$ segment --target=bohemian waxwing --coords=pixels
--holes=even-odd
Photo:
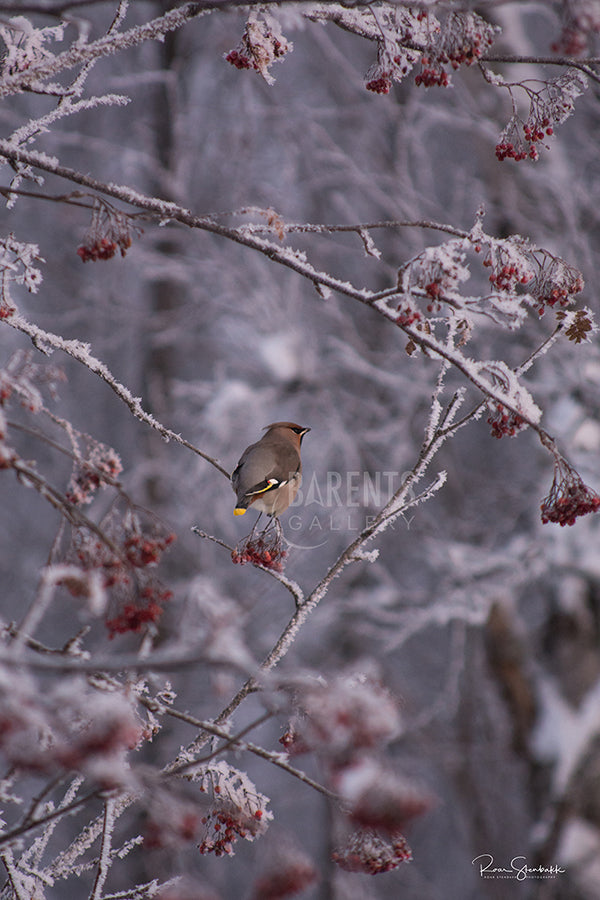
[[[243,515],[251,504],[260,512],[276,517],[286,510],[297,494],[301,481],[301,464],[300,449],[303,436],[311,429],[291,422],[277,422],[266,426],[266,434],[257,442],[245,449],[230,479],[238,500],[233,515]]]

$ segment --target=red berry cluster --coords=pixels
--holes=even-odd
[[[372,78],[366,82],[366,89],[375,93],[382,94],[387,94],[390,92],[392,81],[391,73],[383,71],[376,77]]]
[[[283,561],[288,554],[279,535],[275,534],[271,537],[260,536],[256,538],[248,538],[238,544],[231,554],[232,563],[243,565],[248,563],[279,572],[283,571]]]
[[[162,615],[164,603],[171,599],[173,593],[157,585],[148,585],[140,591],[138,603],[131,601],[124,604],[119,613],[105,622],[111,640],[118,634],[133,632],[139,632],[145,625],[158,621]]]
[[[359,682],[345,676],[341,676],[322,685],[313,686],[297,694],[298,714],[292,721],[289,731],[281,741],[291,754],[315,751],[327,765],[330,772],[337,782],[358,763],[363,761],[375,747],[379,749],[395,735],[399,727],[397,703],[379,683],[369,681]]]
[[[585,31],[574,25],[570,26],[565,26],[558,40],[551,45],[551,51],[567,56],[576,57],[585,54],[588,50],[588,39]]]
[[[101,483],[101,479],[99,474],[84,464],[78,471],[73,474],[69,487],[65,495],[67,500],[74,505],[82,505],[90,502]]]
[[[396,322],[401,326],[410,326],[422,320],[422,314],[415,310],[410,305],[398,304],[397,311]]]
[[[233,49],[225,57],[226,61],[228,62],[238,69],[249,69],[253,67],[253,64],[249,57],[241,50]]]
[[[412,852],[403,835],[397,834],[390,840],[384,839],[370,830],[359,830],[351,836],[346,847],[333,851],[332,858],[343,870],[355,873],[378,874],[396,869],[402,862],[408,862],[412,860]]]
[[[513,437],[526,426],[524,419],[517,414],[507,409],[500,403],[493,403],[493,410],[487,418],[487,422],[491,427],[492,436],[499,439],[505,436]]]
[[[256,833],[256,825],[262,818],[263,814],[261,810],[256,810],[253,815],[255,822],[240,811],[233,808],[226,810],[213,811],[207,816],[202,818],[202,822],[207,828],[207,835],[198,846],[201,854],[213,853],[217,856],[228,855],[233,855],[233,846],[238,838],[248,838]],[[208,830],[212,828],[212,834],[208,835]]]
[[[357,797],[352,800],[350,817],[353,822],[363,828],[374,829],[391,837],[403,830],[410,820],[426,812],[431,807],[431,799],[403,778],[396,776],[384,778],[374,778],[372,782],[366,785]]]
[[[281,34],[279,37],[265,21],[248,21],[245,31],[237,47],[233,49],[224,55],[225,60],[239,70],[254,70],[260,73],[268,80],[272,80],[268,74],[268,69],[272,63],[283,58],[292,47]]]
[[[132,245],[131,232],[141,233],[141,229],[134,224],[132,218],[114,207],[106,201],[96,197],[94,201],[91,224],[83,244],[77,249],[77,253],[83,262],[111,259],[119,249],[122,257]]]
[[[539,158],[539,154],[537,148],[533,145],[526,149],[521,142],[516,146],[510,141],[504,140],[497,144],[495,150],[495,155],[499,161],[503,161],[508,158],[513,159],[516,161],[521,161],[528,158],[535,161]]]
[[[91,261],[106,260],[111,259],[115,254],[117,250],[117,243],[106,237],[102,237],[93,243],[82,245],[77,249],[77,253],[83,262]]]
[[[310,885],[316,881],[318,877],[316,870],[308,858],[298,854],[296,858],[292,857],[279,861],[278,865],[257,880],[252,896],[253,900],[282,900],[303,891]]]
[[[15,314],[17,308],[12,305],[8,304],[4,298],[0,302],[0,319],[5,319],[9,318]]]
[[[76,710],[79,722],[76,727],[63,715],[65,703],[63,698],[59,710],[29,697],[22,712],[13,707],[0,712],[0,745],[6,761],[24,771],[40,773],[56,772],[57,768],[83,771],[99,757],[112,757],[116,754],[137,747],[142,736],[142,730],[132,716],[122,711],[96,717],[92,714],[86,723],[86,710]],[[108,767],[103,767],[103,775],[96,769],[95,777],[101,788],[115,788],[117,779],[106,773]],[[37,739],[42,721],[47,729],[52,728],[53,738],[51,742],[41,742]]]
[[[304,754],[311,751],[311,747],[293,727],[291,727],[279,738],[279,742],[283,747],[288,756],[295,756]]]
[[[132,750],[137,746],[142,735],[141,729],[130,720],[109,719],[99,723],[95,722],[75,736],[69,735],[69,741],[54,749],[53,756],[56,762],[63,767],[69,769],[78,769],[85,766],[91,757],[108,756],[122,750]]]
[[[534,284],[531,289],[532,294],[540,304],[538,314],[543,315],[546,306],[555,307],[565,307],[573,303],[573,296],[581,292],[585,287],[582,275],[578,270],[559,259],[548,255],[541,264],[539,273]]]
[[[172,532],[164,535],[153,535],[139,531],[126,530],[121,537],[115,536],[113,541],[122,552],[122,556],[116,555],[106,544],[99,540],[88,541],[80,539],[77,549],[77,559],[86,570],[101,568],[105,571],[104,586],[109,587],[119,583],[125,583],[130,580],[126,570],[127,563],[136,568],[143,568],[156,564],[165,550],[175,541],[175,536]]]
[[[449,75],[443,66],[450,65],[455,71],[462,65],[470,66],[478,60],[493,42],[494,28],[475,14],[451,14],[442,29],[442,39],[435,48],[421,58],[421,71],[415,78],[416,85],[447,87],[450,83]]]
[[[422,71],[415,76],[415,84],[418,86],[422,85],[426,87],[436,86],[447,87],[450,83],[448,74],[443,68],[439,60],[431,61],[428,56],[423,56],[421,59]]]
[[[425,285],[425,292],[434,300],[438,301],[442,293],[442,286],[440,280],[435,280]]]
[[[519,266],[516,261],[504,261],[501,253],[499,260],[494,258],[490,252],[483,262],[484,267],[493,269],[488,278],[490,282],[497,290],[504,291],[514,291],[518,284],[525,285],[529,283],[533,277],[532,273]]]
[[[585,484],[577,472],[561,457],[556,460],[553,482],[549,493],[541,505],[541,519],[544,524],[551,522],[563,526],[567,525],[572,526],[578,517],[600,510],[600,496],[592,489]]]
[[[182,843],[188,843],[196,839],[200,821],[198,814],[188,810],[182,812],[181,816],[176,818],[172,816],[156,818],[150,818],[146,824],[144,835],[144,849],[162,849],[166,847],[174,847],[178,849]]]
[[[108,237],[100,237],[92,242],[82,245],[77,249],[77,253],[83,262],[104,260],[108,260],[114,257],[119,248],[122,258],[126,255],[127,250],[132,246],[131,236],[127,235],[114,240]]]
[[[157,564],[162,554],[168,546],[173,543],[176,536],[172,533],[159,537],[151,537],[139,532],[131,533],[125,540],[124,545],[125,554],[129,562],[137,568],[142,568],[149,565]]]
[[[174,542],[175,536],[171,533],[160,530],[160,524],[154,521],[143,528],[133,507],[128,507],[123,520],[113,509],[114,516],[104,524],[105,540],[92,536],[85,529],[78,529],[73,535],[74,551],[77,561],[85,571],[100,571],[103,589],[111,589],[110,603],[114,614],[106,619],[106,625],[110,640],[116,635],[131,632],[139,632],[144,626],[159,620],[163,612],[164,604],[171,599],[172,593],[163,586],[152,570],[165,550]]]
[[[116,478],[122,470],[121,462],[117,454],[109,447],[97,443],[90,455],[89,461],[82,461],[74,470],[65,496],[69,502],[78,505],[90,503],[99,487],[108,479],[112,480]]]
[[[85,532],[81,531],[74,535],[75,554],[78,562],[85,571],[96,569],[102,569],[104,588],[111,587],[116,584],[129,583],[129,578],[123,560],[116,556],[103,540],[93,538]]]
[[[500,162],[508,158],[520,161],[527,159],[536,160],[540,157],[537,144],[542,142],[546,136],[551,136],[553,132],[549,117],[544,117],[539,123],[535,117],[531,118],[522,127],[523,137],[521,138],[518,129],[518,124],[515,120],[510,127],[505,130],[503,139],[496,145],[495,152],[497,158]],[[513,140],[509,140],[508,135],[512,134]]]

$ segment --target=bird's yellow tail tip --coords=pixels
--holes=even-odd
[[[234,509],[234,515],[238,516],[243,515],[245,514],[247,510],[239,507]]]

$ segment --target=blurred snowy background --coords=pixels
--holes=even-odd
[[[302,894],[308,898],[436,900],[507,897],[506,881],[481,878],[474,857],[490,853],[499,867],[518,856],[567,869],[555,879],[509,882],[513,897],[590,898],[600,895],[600,805],[600,535],[597,517],[584,517],[572,529],[540,524],[539,505],[552,480],[552,461],[530,431],[496,442],[483,417],[446,444],[430,471],[447,470],[446,487],[375,541],[380,559],[347,569],[301,632],[280,671],[373,672],[398,699],[403,726],[390,751],[396,768],[436,797],[436,804],[407,831],[414,861],[378,878],[340,873],[330,864],[332,812],[328,801],[259,759],[234,760],[270,798],[276,820],[264,840],[238,843],[233,859],[211,859],[190,848],[130,856],[112,885],[182,873],[205,879],[224,897],[244,897],[260,863],[284,837],[305,850],[320,869],[322,881]],[[130,104],[87,111],[59,122],[35,144],[68,167],[178,202],[199,215],[253,207],[272,208],[287,222],[343,223],[429,219],[469,230],[482,203],[485,229],[498,237],[518,232],[581,269],[587,285],[582,301],[596,311],[600,227],[599,86],[593,82],[537,163],[497,162],[493,148],[510,112],[507,95],[491,90],[474,68],[460,70],[451,89],[416,87],[411,77],[383,97],[365,91],[363,75],[373,60],[373,45],[330,25],[303,23],[290,11],[281,14],[282,29],[295,48],[273,71],[274,84],[227,64],[223,57],[240,39],[246,15],[232,11],[201,17],[157,42],[97,62],[87,90],[127,94]],[[76,253],[90,220],[85,209],[22,198],[2,213],[3,231],[40,245],[44,281],[37,295],[18,294],[21,311],[44,329],[85,342],[160,421],[230,469],[266,424],[283,418],[312,428],[303,443],[304,491],[283,522],[292,547],[285,573],[309,590],[376,509],[362,485],[392,484],[417,461],[437,370],[431,358],[406,354],[403,334],[348,298],[319,296],[307,281],[241,246],[200,231],[148,223],[124,258],[82,264]],[[110,388],[58,351],[49,361],[67,374],[51,409],[120,453],[127,494],[162,518],[179,537],[163,563],[174,595],[160,623],[160,640],[195,641],[210,609],[229,608],[257,660],[268,652],[293,612],[290,595],[262,572],[232,565],[227,551],[190,533],[194,524],[232,545],[247,532],[247,520],[234,519],[232,489],[216,468],[136,421]],[[532,368],[527,383],[544,412],[544,424],[588,484],[600,489],[600,355],[596,340],[580,347],[564,341]],[[60,518],[46,502],[6,473],[1,480],[2,621],[19,620],[33,596]],[[294,237],[318,267],[360,286],[387,287],[404,261],[442,238],[417,226],[373,233],[384,263],[367,256],[357,234]],[[513,3],[481,5],[502,29],[495,51],[544,55],[560,30],[560,6]],[[237,675],[190,668],[171,674],[180,707],[203,719],[215,716],[240,684]],[[533,316],[516,336],[483,326],[473,340],[480,355],[520,363],[550,331],[549,319]],[[39,627],[39,640],[58,647],[87,619],[67,595]],[[3,136],[48,107],[48,97],[23,94],[0,105]],[[56,485],[67,485],[69,462],[24,435],[20,445]],[[114,3],[71,11],[91,21],[98,36],[110,25]],[[3,328],[0,365],[30,344],[25,336]],[[154,749],[164,763],[192,734],[172,729]],[[279,719],[252,733],[252,740],[274,749],[286,723]],[[128,24],[160,14],[169,4],[138,2],[129,9]],[[546,69],[495,65],[509,77],[543,77]],[[48,174],[41,191],[56,196],[73,186]],[[261,710],[252,699],[235,727]],[[319,767],[301,756],[299,764],[318,779]],[[124,636],[110,650],[133,647]],[[103,513],[101,494],[90,515]]]

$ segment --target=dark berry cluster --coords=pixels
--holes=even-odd
[[[439,60],[431,62],[428,56],[423,56],[421,59],[422,70],[415,76],[415,84],[418,86],[422,85],[426,87],[436,86],[443,87],[447,87],[450,83],[448,74],[441,64]]]
[[[487,422],[491,427],[492,436],[499,439],[505,436],[513,437],[526,426],[524,419],[519,415],[507,409],[500,403],[493,403],[493,410],[488,417]]]
[[[207,834],[198,846],[201,854],[213,853],[217,856],[228,855],[233,855],[233,846],[238,838],[248,838],[256,833],[256,825],[262,818],[263,814],[261,810],[256,810],[253,815],[254,821],[241,811],[233,808],[211,812],[200,821],[207,827]]]
[[[494,258],[490,252],[483,262],[484,267],[492,269],[489,278],[490,283],[498,290],[507,292],[514,291],[517,285],[525,285],[529,283],[534,275],[522,265],[519,265],[516,260],[505,260],[501,254],[499,258]]]
[[[504,140],[496,144],[495,155],[500,162],[506,159],[513,159],[516,161],[521,161],[528,158],[535,161],[540,157],[537,149],[534,145],[526,149],[523,144],[519,143],[515,146],[512,141]]]
[[[283,747],[288,756],[295,756],[304,754],[311,751],[311,747],[304,739],[294,727],[291,727],[279,738],[279,742]]]
[[[538,121],[535,117],[531,117],[522,127],[522,137],[518,122],[513,121],[503,134],[502,139],[496,146],[495,153],[498,160],[502,161],[508,158],[518,161],[529,159],[534,161],[539,158],[539,150],[537,145],[544,141],[546,136],[552,136],[553,130],[549,117],[545,117]]]
[[[157,622],[162,615],[164,603],[171,599],[173,593],[156,585],[149,584],[139,592],[139,598],[136,603],[132,601],[124,604],[118,614],[106,621],[106,626],[110,640],[118,634],[139,632],[145,625]]]
[[[595,23],[592,21],[588,23],[573,21],[565,25],[558,39],[551,46],[551,50],[556,53],[571,57],[576,57],[581,56],[588,52],[590,35],[593,31],[600,32],[600,17],[597,13],[598,19]]]
[[[283,571],[283,561],[287,555],[280,534],[275,533],[271,536],[250,537],[240,542],[232,552],[231,556],[233,563],[243,565],[248,563],[279,572]]]
[[[141,234],[141,229],[134,224],[132,217],[115,208],[107,201],[95,197],[94,201],[91,224],[82,245],[77,249],[77,253],[83,262],[113,259],[118,250],[124,258],[132,243],[131,233]]]
[[[123,257],[131,246],[132,242],[130,235],[118,236],[117,240],[105,236],[87,241],[77,249],[77,253],[83,262],[104,260],[108,260],[114,257],[118,249]]]
[[[239,43],[236,47],[224,55],[225,60],[239,70],[254,70],[261,74],[270,84],[273,80],[268,71],[273,62],[280,60],[292,49],[293,45],[286,40],[281,33],[274,31],[270,24],[265,21],[249,20]]]
[[[130,720],[115,718],[107,718],[101,721],[94,721],[67,742],[59,744],[54,748],[53,756],[56,762],[64,768],[69,769],[80,769],[88,763],[91,757],[109,756],[121,750],[132,750],[137,746],[142,736],[141,728]],[[108,783],[105,779],[103,787],[111,787],[109,782],[115,780],[109,776]]]
[[[179,849],[182,843],[188,843],[195,840],[199,829],[200,819],[196,812],[189,810],[183,810],[178,818],[172,815],[149,818],[144,831],[144,849],[162,849],[172,847]]]
[[[110,591],[109,600],[111,613],[105,623],[111,640],[115,635],[139,631],[146,625],[157,622],[163,613],[163,607],[172,597],[171,591],[165,588],[156,575],[154,570],[163,553],[175,540],[175,535],[163,528],[157,520],[142,523],[134,507],[128,506],[123,518],[113,506],[113,514],[104,521],[102,535],[93,535],[83,528],[77,529],[73,536],[73,554],[78,565],[86,572],[95,573],[105,591]],[[74,584],[73,591],[79,590],[78,585]]]
[[[383,71],[376,77],[372,78],[366,82],[366,89],[375,93],[382,94],[387,94],[390,92],[392,81],[391,73]]]
[[[392,840],[386,839],[369,830],[361,829],[353,834],[345,847],[335,850],[332,855],[332,859],[345,871],[375,875],[396,869],[402,862],[408,862],[412,860],[412,852],[402,834],[395,835]]]
[[[409,821],[427,811],[431,805],[431,799],[399,775],[383,779],[378,778],[366,786],[352,802],[350,817],[355,824],[363,828],[374,829],[391,837],[403,830]]]
[[[228,62],[238,69],[248,69],[253,68],[253,64],[249,57],[240,49],[232,49],[225,57],[226,61]]]
[[[8,303],[4,297],[0,302],[0,319],[4,319],[9,318],[15,314],[17,308],[13,305]]]
[[[78,247],[77,253],[83,262],[103,260],[107,260],[113,258],[117,250],[117,243],[106,237],[102,237],[95,241]]]
[[[104,445],[96,443],[88,459],[77,463],[72,474],[66,496],[68,501],[76,505],[81,505],[90,503],[101,485],[111,483],[122,471],[121,461],[115,451]]]
[[[162,554],[168,546],[173,543],[175,539],[175,535],[171,533],[161,536],[149,536],[139,532],[135,532],[126,537],[124,544],[124,548],[125,554],[129,562],[138,569],[150,565],[154,565],[158,563]]]
[[[400,304],[397,308],[396,322],[401,326],[410,326],[421,321],[422,317],[421,313],[413,309],[409,304]]]
[[[553,482],[549,493],[541,504],[541,519],[544,524],[551,522],[563,526],[567,525],[572,526],[578,517],[591,513],[596,512],[600,509],[600,496],[592,489],[585,484],[577,472],[561,457],[556,460]]]
[[[282,900],[302,892],[317,880],[317,872],[309,859],[300,854],[293,856],[289,853],[287,858],[277,860],[270,870],[258,879],[255,885],[252,900]]]
[[[578,270],[556,257],[546,254],[540,265],[540,270],[531,289],[532,294],[540,304],[538,311],[539,315],[543,314],[547,306],[553,308],[557,306],[563,308],[571,304],[574,296],[582,291],[585,285],[582,275]]]
[[[444,66],[449,66],[456,71],[461,65],[472,66],[493,43],[494,27],[474,13],[454,13],[449,16],[442,29],[441,39],[435,48],[421,57],[421,71],[415,78],[416,85],[447,87],[450,83],[450,78]]]

